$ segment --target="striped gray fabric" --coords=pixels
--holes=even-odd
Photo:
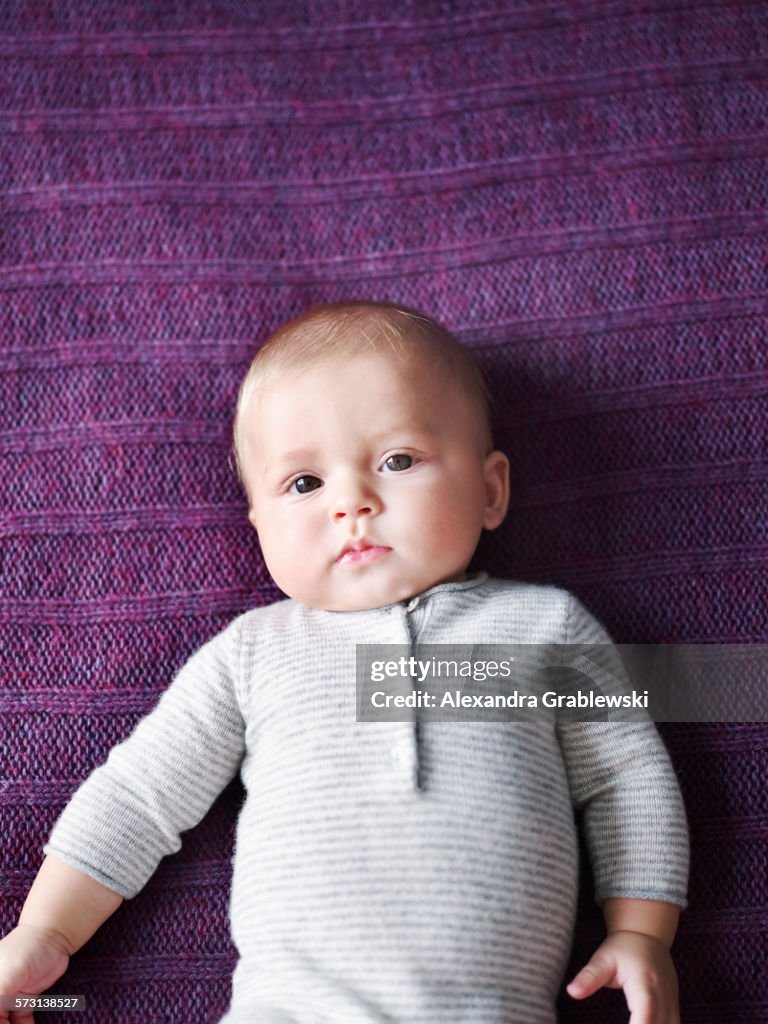
[[[481,573],[466,582],[442,584],[411,601],[362,612],[325,612],[288,600],[244,614],[192,657],[155,708],[79,789],[55,826],[46,849],[130,898],[143,886],[162,857],[179,849],[181,832],[193,826],[240,767],[246,794],[238,824],[231,909],[233,938],[240,954],[227,1022],[452,1024],[550,1024],[568,953],[576,905],[578,862],[574,806],[582,809],[598,899],[617,894],[685,903],[689,851],[685,815],[673,770],[653,724],[427,723],[416,736],[412,723],[355,722],[355,652],[357,643],[514,643],[607,642],[603,629],[573,597],[557,588],[494,580]]]

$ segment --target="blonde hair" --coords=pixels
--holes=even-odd
[[[461,389],[478,415],[486,454],[491,451],[490,401],[484,378],[469,352],[453,335],[435,321],[416,311],[381,303],[362,301],[317,305],[280,327],[257,352],[241,384],[234,417],[232,452],[235,470],[244,489],[248,492],[244,471],[245,431],[246,412],[257,393],[266,389],[277,379],[297,373],[308,365],[332,355],[359,353],[363,351],[388,352],[403,363],[416,357],[427,360],[436,373],[445,375]]]

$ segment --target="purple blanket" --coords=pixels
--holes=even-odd
[[[499,443],[513,459],[513,508],[506,526],[483,542],[475,562],[497,574],[557,583],[575,591],[622,642],[766,642],[768,629],[766,424],[768,385],[768,6],[763,2],[631,0],[300,3],[6,0],[0,12],[0,360],[0,711],[0,930],[13,926],[49,829],[74,788],[149,708],[191,651],[244,609],[279,597],[265,570],[227,456],[235,390],[256,346],[277,324],[316,301],[356,297],[400,301],[436,316],[474,347],[493,385]],[[762,724],[664,726],[690,814],[693,854],[690,900],[676,947],[684,1020],[698,1024],[768,1022],[767,889],[768,733]],[[86,994],[89,1009],[79,1016],[48,1014],[45,1022],[214,1022],[227,1006],[233,958],[226,916],[234,821],[241,793],[234,783],[138,898],[124,905],[75,959],[58,992]],[[563,1022],[626,1020],[619,993],[603,993],[581,1006],[562,997]],[[572,966],[585,960],[601,933],[586,874]]]

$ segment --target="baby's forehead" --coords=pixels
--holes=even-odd
[[[325,356],[275,373],[254,393],[247,419],[251,441],[259,448],[310,449],[324,438],[337,438],[351,429],[359,440],[365,438],[371,443],[406,443],[409,437],[445,441],[459,431],[478,432],[480,447],[487,447],[485,413],[462,382],[444,366],[435,365],[422,355],[364,349],[353,354]]]
[[[360,372],[353,385],[355,389],[363,392],[380,383],[383,376],[397,385],[418,381],[421,392],[445,392],[450,375],[425,353],[417,350],[401,351],[387,347],[375,348],[363,346],[356,349],[326,353],[298,362],[273,365],[263,377],[257,381],[253,391],[254,398],[264,406],[289,402],[307,379],[320,378],[333,383],[336,375],[343,377],[348,376],[347,372],[367,363],[373,364],[374,369]]]
[[[294,355],[287,351],[285,360],[275,359],[267,384],[296,379],[303,374],[349,364],[359,360],[372,359],[395,372],[426,371],[437,362],[436,354],[422,344],[411,343],[406,339],[394,339],[372,338],[366,335],[357,340],[353,334],[344,344],[334,348],[320,348],[316,351],[304,350]]]

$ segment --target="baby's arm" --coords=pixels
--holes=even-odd
[[[655,900],[623,898],[609,898],[604,901],[603,909],[608,935],[588,963],[567,986],[568,994],[577,999],[585,998],[604,986],[623,989],[631,1013],[630,1024],[679,1024],[677,977],[669,952],[676,930],[680,911],[677,905]]]
[[[16,927],[0,943],[0,995],[37,995],[51,986],[66,970],[71,955],[84,945],[99,927],[121,904],[123,897],[77,869],[50,855],[44,861],[29,892]],[[12,1020],[17,1024],[30,1024],[33,1019],[30,1011],[9,1013],[0,1009],[0,1021]]]
[[[162,858],[180,849],[183,833],[197,824],[238,770],[244,752],[244,724],[235,690],[237,671],[237,630],[231,627],[196,652],[183,667],[153,710],[138,723],[131,734],[111,750],[107,759],[78,788],[54,826],[44,852],[79,869],[126,898],[132,898],[143,888]]]
[[[567,990],[575,998],[584,998],[603,986],[623,989],[631,1013],[630,1024],[679,1024],[676,975],[669,951],[675,934],[680,908],[684,905],[688,857],[687,831],[681,797],[669,759],[652,724],[584,723],[580,728],[571,722],[561,729],[561,739],[568,754],[569,778],[575,805],[582,808],[585,835],[591,856],[596,894],[603,907],[608,935],[582,972],[577,975]]]
[[[567,989],[574,998],[584,998],[603,986],[623,988],[631,1013],[631,1024],[676,1024],[679,1020],[676,973],[669,953],[685,898],[688,872],[688,833],[681,793],[669,756],[651,720],[631,722],[559,722],[559,734],[574,805],[582,809],[585,836],[591,856],[596,896],[602,904],[608,935],[585,968],[575,977]],[[606,632],[576,599],[572,599],[566,638],[569,643],[590,645],[589,670],[597,680],[606,675],[610,684],[626,682],[620,657]],[[581,648],[571,649],[578,656]]]

